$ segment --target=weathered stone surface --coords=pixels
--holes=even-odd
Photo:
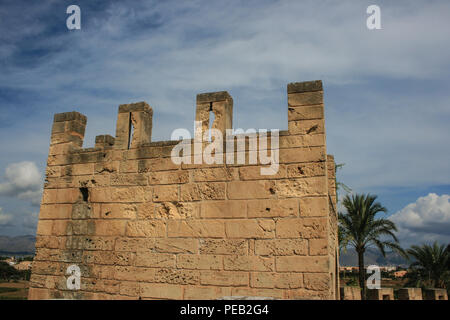
[[[382,288],[378,289],[368,289],[367,292],[367,299],[370,300],[394,300],[394,295],[393,288]]]
[[[177,256],[177,267],[183,269],[189,269],[212,270],[221,270],[223,267],[223,263],[222,256],[218,255],[203,255],[185,254],[181,254]]]
[[[202,287],[198,286],[190,286],[186,287],[185,286],[184,297],[185,300],[197,300],[199,299],[204,300],[217,299],[222,297],[231,295],[231,288],[227,287],[218,287],[206,286]]]
[[[340,299],[343,300],[361,300],[361,288],[359,287],[354,287],[346,286],[340,288]]]
[[[314,163],[305,163],[290,165],[287,168],[287,175],[289,178],[306,177],[322,176],[325,175],[325,163],[323,162],[316,162]]]
[[[323,106],[319,105],[314,105],[316,106],[290,106],[288,109],[288,119],[291,121],[307,120],[318,119],[323,119],[324,114]]]
[[[445,289],[435,288],[432,288],[428,289],[424,289],[423,291],[423,295],[425,300],[448,300],[448,295],[446,290]]]
[[[304,135],[308,134],[312,135],[317,134],[324,134],[325,132],[325,127],[324,120],[322,119],[312,119],[314,120],[309,120],[289,121],[288,124],[288,129],[290,133],[291,134],[295,135],[297,134]]]
[[[311,92],[319,91],[323,91],[323,87],[322,82],[321,80],[316,80],[314,81],[298,82],[290,83],[288,84],[287,89],[288,94],[294,93]]]
[[[286,219],[281,219],[276,222],[276,234],[277,238],[299,238],[303,239],[318,238],[326,238],[326,218],[284,218]]]
[[[288,106],[291,107],[306,106],[310,106],[319,105],[323,103],[323,92],[319,91],[314,91],[316,92],[312,92],[296,93],[288,94]],[[288,114],[289,116],[289,112],[288,110]]]
[[[249,272],[231,271],[202,271],[200,275],[200,281],[202,285],[207,285],[228,286],[249,286]]]
[[[275,174],[271,175],[262,175],[261,172],[261,168],[265,167],[264,166],[260,166],[242,167],[239,168],[239,175],[241,180],[255,180],[276,179],[285,178],[286,176],[286,166],[284,165],[279,165],[278,171]]]
[[[280,256],[276,258],[276,263],[277,271],[286,272],[328,272],[328,258],[326,257],[292,256]]]
[[[160,186],[155,186],[153,190],[153,202],[172,201],[178,201],[179,197],[178,193],[179,187],[176,185],[164,185]]]
[[[318,255],[327,255],[328,253],[328,239],[309,239],[309,253],[311,256]]]
[[[213,201],[209,202],[201,203],[201,212],[200,216],[203,218],[245,218],[247,215],[247,205],[245,201]]]
[[[189,201],[212,200],[225,200],[225,183],[219,182],[207,182],[209,183],[186,184],[180,186],[181,192],[181,196],[180,194],[181,201]]]
[[[125,204],[109,203],[105,203],[101,205],[101,210],[100,217],[104,219],[132,219],[136,218],[136,214],[138,205],[132,204]]]
[[[149,177],[149,182],[151,185],[168,184],[181,184],[189,182],[189,172],[185,171],[175,171],[171,172],[152,172]]]
[[[328,201],[327,197],[305,197],[300,199],[300,216],[309,217],[319,217],[326,216],[328,212]]]
[[[207,182],[222,181],[226,181],[237,180],[238,178],[237,170],[234,168],[208,168],[204,169],[198,169],[193,172],[193,177],[195,182]]]
[[[328,274],[326,273],[305,273],[303,279],[304,277],[304,287],[307,289],[315,290],[320,291],[325,291],[329,290],[331,284],[331,280]]]
[[[176,264],[176,257],[174,254],[160,253],[150,253],[141,251],[137,253],[136,260],[136,266],[149,267],[155,267],[174,268]]]
[[[274,271],[275,267],[274,262],[274,257],[250,256],[229,255],[229,256],[224,257],[224,270],[247,271]]]
[[[124,235],[125,231],[125,228],[127,224],[127,221],[123,220],[98,220],[95,224],[95,233],[96,235],[105,236],[120,236]]]
[[[225,238],[225,229],[224,222],[220,220],[168,220],[168,237],[179,237],[202,238]]]
[[[402,288],[398,290],[398,300],[421,300],[423,299],[422,294],[422,289],[420,288]]]
[[[110,177],[110,184],[113,186],[143,186],[148,185],[148,180],[147,176],[135,173],[122,173],[118,174],[112,174]]]
[[[232,296],[243,297],[253,297],[258,300],[261,299],[283,299],[284,295],[283,290],[270,289],[258,288],[252,288],[234,287],[236,288],[232,288]]]
[[[225,222],[227,238],[275,238],[275,222],[272,220],[261,219],[257,220],[256,219],[248,220],[243,220],[237,219]]]
[[[287,199],[285,200],[268,200],[248,201],[248,217],[250,218],[261,217],[259,218],[277,217],[298,216],[298,199]]]
[[[135,221],[129,221],[126,228],[126,235],[130,237],[162,237],[166,236],[166,225],[164,221],[152,220],[148,221],[144,220],[139,220]]]
[[[229,182],[227,185],[227,193],[229,199],[264,199],[269,198],[273,195],[271,190],[274,183],[268,181],[238,181],[234,182]]]
[[[270,188],[271,193],[279,198],[297,198],[307,196],[317,196],[326,194],[327,190],[327,182],[325,177],[313,177],[309,178],[284,180],[277,180],[274,186]]]
[[[194,218],[198,218],[200,214],[200,203],[183,202],[173,201],[171,202],[164,202],[156,204],[155,207],[154,218],[161,219],[181,219]]]
[[[252,272],[251,275],[251,287],[258,288],[265,288],[288,289],[294,289],[303,287],[303,273],[287,273],[265,272]]]
[[[153,109],[144,102],[120,105],[117,119],[115,136],[97,135],[95,148],[82,148],[87,117],[75,112],[59,114],[54,117],[37,233],[36,248],[29,293],[29,299],[333,299],[339,298],[336,284],[339,280],[335,263],[338,249],[334,158],[326,153],[323,93],[321,81],[303,82],[288,85],[288,130],[279,131],[279,147],[271,151],[275,137],[269,135],[267,143],[238,134],[224,139],[224,143],[244,141],[244,149],[230,154],[235,163],[174,163],[171,158],[172,149],[181,141],[151,141]],[[204,133],[209,128],[224,130],[232,128],[233,99],[225,91],[198,95],[195,119],[202,122],[198,129]],[[67,268],[73,264],[79,265],[82,275],[80,291],[67,290]],[[279,154],[278,170],[270,175],[263,175],[261,170],[269,166],[259,157]],[[191,160],[200,153],[192,139],[183,141],[192,148]],[[217,158],[226,160],[226,154],[220,153]],[[203,142],[201,151],[208,147],[209,142]],[[211,113],[215,120],[210,123]]]
[[[214,254],[227,255],[231,254],[248,255],[248,244],[247,240],[243,240],[239,239],[240,240],[230,239],[205,239],[200,241],[200,246],[199,250],[201,254]]]
[[[325,134],[317,134],[315,135],[288,135],[279,137],[279,143],[280,149],[296,148],[307,147],[321,147],[325,145]]]
[[[232,98],[227,91],[223,91],[219,92],[206,93],[198,94],[197,97],[197,103],[199,104],[206,103],[215,102],[219,101],[232,100]]]
[[[326,156],[325,149],[322,147],[307,147],[305,148],[300,148],[280,149],[280,163],[309,163],[313,162],[318,163],[324,161]],[[322,174],[325,175],[325,169]]]
[[[290,256],[295,255],[308,255],[308,241],[304,239],[272,239],[270,240],[255,240],[255,254],[263,256],[277,256],[286,255]]]
[[[159,284],[145,283],[140,285],[140,297],[159,299],[175,299],[179,300],[183,298],[183,288],[177,285],[165,284]]]

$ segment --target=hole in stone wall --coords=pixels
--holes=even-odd
[[[132,115],[130,112],[129,117],[129,132],[128,143],[128,147],[126,148],[130,149],[133,137],[134,131],[134,127],[132,121]]]
[[[81,187],[80,190],[81,196],[82,194],[82,199],[84,202],[88,202],[89,200],[89,192],[87,187]]]
[[[382,300],[391,300],[390,297],[390,295],[383,295],[382,298]]]
[[[209,126],[208,139],[211,143],[212,142],[211,131],[210,131],[214,122],[215,118],[215,115],[212,108],[212,102],[210,103],[209,116]]]

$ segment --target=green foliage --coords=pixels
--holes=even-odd
[[[405,257],[407,255],[399,245],[399,241],[394,233],[398,230],[393,222],[384,218],[376,218],[376,215],[381,212],[387,212],[387,209],[379,203],[375,201],[377,197],[369,194],[357,194],[355,195],[346,195],[343,200],[343,205],[348,213],[339,213],[339,225],[338,234],[340,242],[340,248],[345,248],[348,246],[353,246],[358,254],[359,276],[359,285],[361,286],[363,299],[365,295],[365,282],[364,253],[368,247],[373,246],[379,249],[383,256],[386,256],[386,248],[396,251]]]
[[[29,279],[30,275],[30,271],[28,270],[20,271],[11,266],[7,263],[3,261],[0,261],[0,280],[8,281],[15,280],[25,279]]]
[[[357,277],[351,277],[347,282],[346,280],[346,285],[348,286],[359,287],[359,286],[358,282]]]
[[[341,233],[342,245],[349,246],[353,246],[357,252],[364,252],[367,247],[374,246],[379,249],[383,256],[386,256],[386,248],[399,252],[401,255],[406,256],[405,251],[399,246],[399,242],[394,232],[398,231],[395,225],[391,220],[383,218],[376,218],[376,215],[381,212],[387,212],[387,209],[379,203],[375,201],[377,197],[369,194],[358,194],[354,195],[346,195],[343,200],[343,204],[348,213],[339,213],[339,232]],[[393,240],[382,239],[387,237]]]
[[[450,276],[449,267],[450,254],[445,245],[439,245],[438,242],[434,242],[433,245],[423,244],[420,246],[414,245],[406,251],[415,261],[410,266],[410,270],[408,273],[408,284],[420,287],[429,287],[448,288]]]
[[[35,256],[24,256],[17,259],[17,261],[18,263],[24,261],[33,261],[34,257]]]
[[[0,294],[2,293],[15,292],[21,290],[18,288],[2,287],[0,287]]]

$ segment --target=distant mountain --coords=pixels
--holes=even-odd
[[[35,250],[35,246],[36,236],[26,235],[24,236],[17,236],[13,237],[5,236],[0,236],[0,255],[23,255],[34,254]]]
[[[365,253],[364,258],[364,263],[367,267],[369,265],[388,266],[393,265],[405,266],[409,266],[409,262],[398,254],[393,252],[386,252],[386,257],[383,257],[380,251],[376,249],[372,248],[368,248]],[[358,266],[358,257],[356,251],[353,249],[348,249],[346,254],[341,251],[340,258],[340,266]]]

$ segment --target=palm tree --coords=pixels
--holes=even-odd
[[[364,259],[365,250],[370,246],[376,246],[385,257],[385,247],[405,255],[405,253],[398,243],[398,240],[394,233],[397,229],[393,222],[384,218],[376,218],[376,214],[382,212],[388,212],[379,202],[375,202],[377,196],[368,194],[357,194],[355,195],[346,195],[343,200],[343,205],[346,209],[347,213],[339,213],[339,218],[341,241],[341,247],[353,246],[358,255],[359,275],[359,283],[362,290],[362,299],[366,298]],[[387,237],[393,238],[393,241],[385,239]]]
[[[448,264],[450,260],[450,255],[445,245],[439,245],[436,240],[433,245],[423,244],[420,246],[414,245],[406,251],[415,261],[410,266],[412,273],[411,278],[413,278],[418,286],[425,285],[435,287],[444,288],[449,273]]]

